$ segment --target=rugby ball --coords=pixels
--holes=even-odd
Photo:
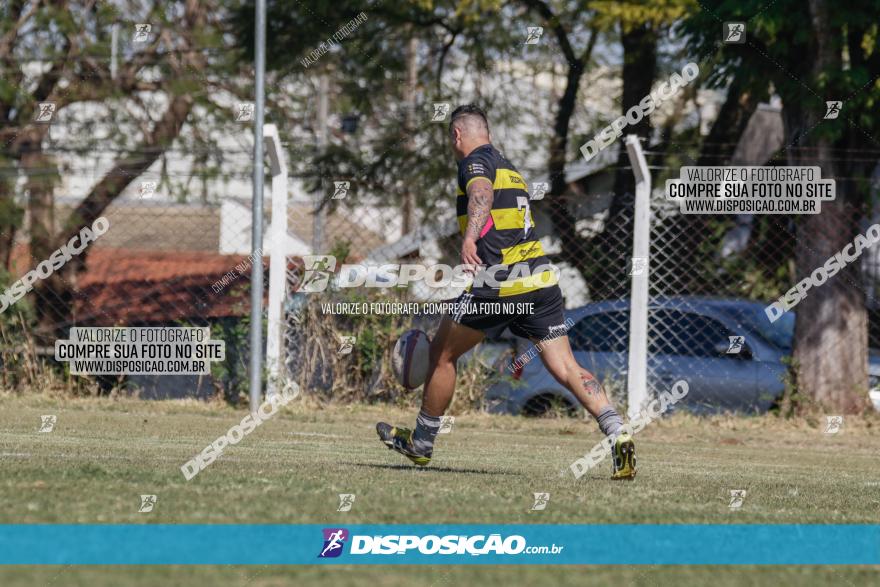
[[[417,329],[413,329],[406,332],[400,337],[395,345],[392,356],[392,367],[397,381],[407,389],[415,389],[421,386],[426,379],[429,363],[429,351],[430,341],[426,333]]]

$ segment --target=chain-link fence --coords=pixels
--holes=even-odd
[[[378,264],[396,262],[458,265],[460,252],[459,226],[450,208],[420,219],[414,232],[401,234],[399,207],[364,198],[345,200],[334,189],[322,195],[321,248],[316,251],[314,201],[295,197],[288,203],[288,237],[285,243],[268,243],[261,256],[250,257],[251,209],[247,199],[226,198],[215,204],[174,204],[160,198],[121,197],[103,212],[110,227],[49,279],[37,279],[31,292],[4,310],[7,332],[13,319],[28,326],[26,334],[50,357],[53,339],[65,336],[71,326],[209,326],[226,342],[227,360],[209,377],[129,378],[147,396],[223,394],[238,398],[246,386],[250,274],[254,262],[262,262],[268,273],[268,256],[275,251],[286,253],[288,270],[284,317],[284,361],[288,374],[309,389],[333,390],[333,397],[393,399],[403,393],[389,372],[390,349],[399,334],[414,325],[431,332],[438,316],[382,315],[355,318],[328,314],[320,303],[340,300],[430,302],[455,299],[458,289],[415,283],[406,288],[351,289],[308,296],[298,291],[303,272],[303,256],[317,253],[334,256],[339,263]],[[530,202],[537,232],[548,256],[560,268],[560,283],[569,311],[590,304],[602,310],[571,332],[574,349],[588,351],[597,363],[586,367],[626,378],[631,273],[650,271],[648,365],[650,390],[666,389],[682,372],[726,383],[766,378],[781,382],[785,364],[744,372],[719,374],[723,369],[743,369],[744,362],[718,362],[718,356],[754,352],[754,344],[769,344],[790,353],[794,322],[792,311],[771,324],[762,309],[796,284],[797,239],[802,217],[778,215],[681,215],[656,188],[652,198],[650,259],[632,259],[633,197],[615,195],[613,177],[620,170],[612,166],[570,184],[564,196],[549,196]],[[14,236],[7,264],[10,284],[51,256],[52,249],[33,251],[33,235],[23,229]],[[848,275],[833,287],[857,288],[865,294],[870,319],[877,312],[872,293],[878,284],[878,255],[867,248],[860,260],[861,276]],[[61,198],[51,207],[55,231],[60,233],[77,206]],[[869,319],[869,346],[880,346],[880,334]],[[339,354],[345,337],[354,337],[351,353]],[[766,404],[757,396],[748,398],[750,405]],[[138,181],[133,188],[156,189]]]
[[[95,377],[104,389],[121,384],[140,391],[144,397],[193,396],[205,397],[225,390],[228,395],[237,394],[246,383],[248,297],[253,260],[264,261],[250,255],[250,207],[236,200],[217,204],[176,204],[153,192],[144,197],[136,192],[141,182],[134,183],[135,196],[125,194],[105,208],[94,222],[77,222],[84,212],[62,197],[44,207],[31,205],[9,248],[2,320],[5,337],[3,364],[8,368],[17,361],[13,356],[27,347],[49,364],[60,366],[54,360],[54,340],[69,338],[70,327],[117,326],[211,326],[213,336],[227,341],[227,359],[212,376],[130,376],[123,382],[121,378]],[[47,218],[52,220],[47,231],[53,238],[35,238],[32,230]],[[73,240],[61,237],[70,225],[76,227]],[[144,182],[152,191],[156,183]]]
[[[804,232],[803,217],[783,215],[685,215],[665,199],[662,189],[655,189],[651,199],[650,256],[644,260],[632,258],[634,198],[628,194],[617,198],[611,190],[575,194],[576,184],[567,195],[531,201],[532,210],[545,251],[560,270],[560,282],[569,312],[588,305],[587,314],[569,333],[576,352],[584,352],[588,368],[616,381],[614,388],[625,389],[629,343],[629,301],[632,275],[649,271],[648,384],[650,395],[669,389],[676,380],[687,379],[695,391],[688,403],[692,409],[766,409],[777,401],[785,385],[794,336],[795,311],[787,312],[771,323],[764,308],[797,284],[796,262],[798,233],[809,242],[824,241]],[[374,248],[351,233],[327,250],[344,250],[351,258],[369,263],[396,262],[457,265],[460,253],[460,237],[453,217],[444,223],[422,225],[418,231]],[[865,297],[870,325],[876,308],[871,293],[877,284],[877,255],[867,248],[858,262],[861,274],[847,269],[831,287],[857,288]],[[360,291],[361,300],[380,298],[419,302],[455,299],[458,289],[411,287],[399,291],[378,290],[368,295]],[[395,325],[384,337],[390,347],[397,333],[417,323],[430,332],[437,318],[394,318]],[[377,362],[372,373],[363,376],[365,393],[381,387],[380,380],[393,387]],[[289,322],[288,344],[294,346],[295,333],[306,329],[302,323]],[[880,332],[870,328],[870,346],[880,345]],[[291,277],[291,300],[296,300],[297,277]],[[328,290],[322,299],[329,300],[344,294]],[[834,233],[851,231],[850,225],[841,225]],[[292,371],[297,372],[302,362],[291,362]],[[370,210],[359,211],[368,224]],[[301,275],[301,265],[291,275]],[[859,216],[854,208],[846,214]],[[300,307],[304,299],[289,306]]]

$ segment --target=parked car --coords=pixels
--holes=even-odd
[[[772,323],[766,317],[763,303],[746,300],[680,296],[653,299],[649,305],[647,373],[649,395],[668,390],[676,380],[685,379],[689,385],[689,393],[675,408],[698,413],[738,412],[747,413],[764,413],[777,403],[784,391],[783,379],[788,369],[785,358],[791,355],[795,318],[793,310],[788,312]],[[625,392],[628,363],[629,328],[629,300],[621,299],[594,303],[569,311],[567,315],[574,323],[568,332],[573,352],[579,363],[598,377],[606,387]],[[492,412],[533,415],[542,414],[555,405],[573,413],[581,409],[577,399],[553,378],[537,356],[488,390],[486,397]],[[869,357],[870,395],[876,409],[880,410],[880,354],[872,350]],[[511,335],[508,341],[512,352],[499,361],[502,370],[531,346],[531,342]],[[731,336],[744,336],[740,349],[731,346]]]

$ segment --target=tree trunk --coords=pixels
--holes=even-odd
[[[569,209],[567,198],[567,185],[565,179],[565,169],[567,161],[567,151],[570,122],[576,103],[580,81],[584,72],[584,62],[579,60],[570,64],[568,70],[565,91],[559,100],[555,119],[554,130],[549,151],[548,170],[550,187],[548,200],[550,216],[556,233],[562,241],[562,250],[560,261],[566,262],[579,270],[583,269],[586,256],[582,254],[582,241],[578,236],[575,229],[575,218]]]
[[[795,376],[798,392],[811,398],[828,409],[843,413],[857,412],[865,407],[867,386],[867,318],[860,265],[857,260],[823,284],[814,286],[795,308],[797,316],[794,347]],[[837,181],[837,194],[835,202],[823,202],[821,214],[804,216],[799,222],[796,254],[797,282],[808,277],[838,251],[852,241],[858,232],[859,207],[857,185],[846,180]],[[805,106],[793,96],[784,103],[784,118],[788,143],[796,142],[798,146],[811,146],[816,150],[790,149],[789,161],[793,165],[819,165],[824,179],[841,175],[835,164],[832,141],[824,134],[806,131],[814,128],[824,113]],[[812,80],[820,80],[823,73],[840,71],[842,67],[840,40],[844,38],[839,26],[833,26],[826,0],[809,0],[809,7],[813,31],[812,55],[804,56],[812,66]]]
[[[31,127],[20,142],[21,164],[26,176],[25,189],[28,195],[30,268],[34,268],[43,261],[48,259],[54,250],[53,243],[54,227],[54,186],[57,175],[53,159],[42,150],[42,139],[44,134],[38,127]],[[51,282],[52,286],[42,285],[42,291],[55,291],[59,294],[47,297],[36,295],[37,325],[35,334],[39,345],[51,341],[56,325],[60,320],[59,309],[64,305],[64,288],[59,273],[55,272],[46,281]]]
[[[629,30],[622,30],[621,39],[624,55],[622,72],[622,86],[621,115],[625,116],[629,109],[638,105],[643,98],[650,94],[657,73],[657,34],[650,24],[645,23]],[[619,143],[618,168],[615,179],[615,195],[620,196],[634,191],[635,182],[632,170],[620,168],[629,166],[629,160],[623,136],[618,139]],[[650,138],[652,128],[649,116],[645,116],[635,125],[625,127],[624,134],[635,134],[646,140]]]
[[[96,184],[88,195],[72,212],[50,246],[52,250],[67,242],[85,226],[90,226],[128,185],[148,169],[169,146],[178,135],[193,105],[193,98],[187,95],[180,95],[173,98],[163,116],[138,150],[139,156],[125,158],[116,162],[113,168]],[[77,274],[84,266],[91,247],[87,247],[79,255],[75,256],[49,279],[36,284],[37,302],[46,306],[40,312],[48,316],[47,323],[53,326],[55,334],[61,334],[72,321],[73,294]]]
[[[415,27],[409,26],[409,32],[410,36],[407,49],[407,79],[405,103],[406,107],[406,120],[404,131],[407,135],[405,146],[408,153],[412,156],[416,149],[415,141],[416,127],[415,121],[417,104],[418,60],[418,39],[415,35]],[[414,229],[415,203],[415,194],[408,185],[403,194],[402,209],[402,235],[406,235]]]
[[[24,210],[15,202],[13,180],[5,177],[0,177],[0,266],[3,270],[10,271],[10,262],[16,234],[21,225]],[[11,161],[0,157],[0,164],[12,166]]]
[[[214,3],[186,0],[183,4],[182,27],[172,43],[181,50],[162,54],[156,44],[147,47],[121,70],[112,83],[110,70],[104,62],[92,60],[92,48],[79,45],[86,38],[66,36],[64,47],[50,67],[32,85],[29,96],[0,96],[0,138],[25,175],[28,200],[30,243],[30,269],[34,268],[86,226],[91,225],[130,183],[153,164],[178,135],[193,105],[193,94],[175,95],[172,89],[180,79],[202,74],[208,65],[206,57],[195,44],[201,38]],[[166,90],[170,101],[167,110],[132,151],[141,155],[121,158],[67,218],[60,230],[55,231],[53,191],[57,174],[54,161],[44,153],[42,145],[50,126],[31,121],[34,107],[43,100],[57,105],[56,113],[73,103],[90,101],[123,100],[145,88]],[[36,302],[39,321],[38,332],[45,339],[62,333],[71,322],[71,311],[77,271],[81,268],[90,249],[86,248],[46,279],[36,282],[31,296]],[[13,58],[20,32],[51,25],[56,14],[68,12],[66,3],[15,2],[11,6],[11,27],[0,41],[0,64],[4,75],[13,85],[25,78],[24,65]],[[0,181],[0,258],[7,264],[13,244],[14,227],[20,223],[21,209],[14,203],[15,178],[10,182]],[[168,78],[156,83],[144,81],[139,73],[152,66],[165,54],[173,72]],[[102,19],[94,20],[94,14],[82,13],[82,26],[94,22],[100,38]],[[79,69],[71,65],[70,53],[74,50],[81,59]],[[50,11],[47,22],[35,16],[38,9]],[[77,73],[89,75],[90,83],[76,83]],[[61,22],[67,22],[74,15],[64,14]]]
[[[560,238],[562,244],[561,251],[555,261],[567,263],[583,273],[588,263],[588,256],[584,254],[584,243],[576,231],[576,218],[569,208],[568,200],[570,196],[565,178],[570,124],[575,108],[581,79],[590,60],[599,35],[598,28],[591,29],[589,38],[582,54],[578,56],[572,44],[567,27],[553,11],[549,4],[541,0],[524,0],[524,4],[542,18],[550,27],[565,60],[568,64],[565,89],[558,101],[554,124],[554,133],[550,141],[548,161],[549,189],[547,196],[548,214],[551,220],[555,234]]]
[[[595,291],[591,288],[591,299],[603,299],[624,297],[629,295],[629,275],[634,215],[634,179],[624,142],[624,135],[617,139],[619,149],[613,199],[603,233],[597,237],[607,253],[592,280],[596,285]],[[657,34],[650,24],[644,24],[628,30],[622,30],[621,37],[624,54],[622,77],[623,87],[620,113],[625,116],[628,110],[639,103],[650,92],[656,76],[657,64]],[[650,117],[645,116],[637,125],[626,127],[625,134],[635,134],[644,139],[650,138],[651,128]]]

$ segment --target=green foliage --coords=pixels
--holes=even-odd
[[[648,2],[640,1],[593,0],[588,3],[590,8],[597,12],[596,23],[607,28],[619,26],[626,30],[647,24],[657,28],[670,25],[698,7],[698,2],[694,0],[652,0]]]
[[[830,19],[827,25],[840,28],[844,35],[831,37],[832,51],[841,57],[843,68],[825,68],[814,75],[815,61],[803,58],[816,43],[808,2],[800,0],[780,0],[770,3],[759,0],[711,0],[702,3],[700,8],[682,22],[681,30],[687,37],[689,50],[694,54],[716,54],[717,60],[708,75],[707,83],[722,88],[733,74],[737,73],[746,80],[746,89],[763,91],[770,83],[786,102],[825,113],[825,100],[835,99],[846,100],[846,115],[850,122],[873,135],[880,127],[876,106],[880,94],[880,62],[874,48],[877,35],[876,17],[880,10],[880,0],[846,0],[826,3]],[[747,45],[718,45],[723,21],[747,21]],[[810,130],[810,135],[840,138],[847,129],[846,124],[824,124]]]
[[[225,359],[221,361],[215,361],[211,363],[211,374],[215,381],[218,393],[229,403],[236,405],[246,400],[249,396],[249,367],[248,360],[249,354],[250,316],[242,318],[232,318],[216,321],[211,324],[211,339],[223,340],[225,345]]]
[[[366,289],[344,289],[327,296],[306,296],[300,310],[301,321],[288,332],[286,345],[289,374],[311,399],[321,402],[376,401],[410,402],[415,394],[403,388],[396,382],[390,365],[392,350],[397,338],[413,325],[412,316],[367,314],[353,315],[325,314],[321,304],[330,303],[394,302],[406,300],[403,293],[394,290],[382,291]],[[349,354],[338,354],[343,336],[353,336],[356,340]]]
[[[416,221],[433,218],[440,204],[451,200],[454,165],[449,148],[445,124],[430,122],[434,102],[463,103],[474,99],[488,110],[494,124],[515,118],[518,113],[504,98],[504,87],[489,95],[462,95],[460,71],[464,68],[469,74],[493,70],[495,63],[509,58],[522,59],[523,27],[511,27],[509,18],[522,15],[525,6],[493,0],[385,3],[365,8],[363,3],[346,1],[330,5],[315,1],[281,0],[268,3],[268,66],[273,75],[307,87],[317,96],[319,73],[329,77],[329,111],[338,117],[349,115],[357,117],[358,131],[349,135],[331,129],[330,146],[320,150],[317,139],[299,143],[290,158],[311,192],[326,192],[330,178],[351,180],[351,189],[344,203],[400,207],[408,196],[415,198]],[[363,10],[368,19],[314,63],[304,65],[302,60]],[[247,2],[237,11],[233,29],[242,47],[252,48],[253,2]],[[418,69],[415,89],[408,86],[406,61],[411,37],[418,39]],[[315,100],[303,105],[306,130],[314,132]],[[381,202],[364,201],[366,194],[381,195]],[[417,97],[414,111],[408,102],[413,91]],[[329,210],[334,210],[341,202],[329,201]],[[456,77],[448,75],[455,65]]]
[[[166,165],[162,164],[159,189],[183,202],[194,192],[193,183],[202,180],[202,196],[208,198],[204,180],[232,176],[236,170],[227,163],[231,154],[227,144],[221,147],[216,128],[232,122],[233,113],[228,103],[251,96],[251,82],[241,82],[241,51],[230,45],[226,21],[235,2],[228,0],[209,0],[191,5],[204,12],[194,25],[186,20],[183,1],[157,3],[152,9],[141,2],[127,0],[122,2],[14,3],[9,11],[32,4],[39,4],[14,39],[4,75],[0,76],[0,108],[7,130],[20,136],[31,127],[35,104],[50,98],[60,106],[55,116],[64,119],[65,141],[56,144],[51,134],[42,139],[45,152],[58,151],[80,157],[103,157],[107,152],[117,159],[139,154],[147,142],[151,148],[169,148],[192,157],[195,171],[183,178],[167,173]],[[153,145],[141,130],[151,129],[160,118],[169,97],[183,95],[192,99],[197,115],[188,117],[188,126],[170,142]],[[4,140],[13,177],[22,170],[17,142]],[[150,43],[132,43],[136,23],[149,23],[152,27]],[[117,27],[117,78],[111,79],[112,29]],[[17,19],[0,19],[0,36],[9,31]],[[41,68],[29,67],[38,59],[44,61]],[[52,79],[53,66],[59,73],[57,81]],[[0,210],[0,227],[4,227],[4,212]],[[93,103],[87,108],[76,107],[83,102]],[[0,184],[0,196],[8,191]],[[61,173],[76,173],[68,168]]]

